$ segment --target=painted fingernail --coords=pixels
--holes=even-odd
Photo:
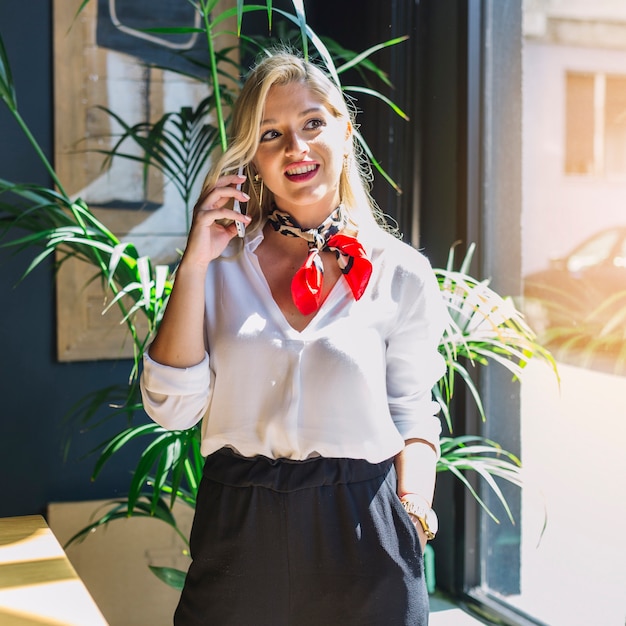
[[[244,197],[247,202],[250,198],[250,196],[244,192],[242,192],[242,194]]]

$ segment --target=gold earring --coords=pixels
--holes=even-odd
[[[260,181],[259,194],[259,207],[262,207],[263,197],[264,186],[264,182],[263,180],[257,172],[254,177],[254,181],[258,184]]]

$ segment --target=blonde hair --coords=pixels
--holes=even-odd
[[[285,85],[295,82],[305,84],[336,118],[346,119],[354,126],[354,113],[338,86],[316,65],[290,52],[281,50],[272,53],[262,59],[252,70],[248,76],[233,108],[230,146],[215,163],[204,181],[203,193],[214,186],[218,178],[225,173],[235,173],[243,162],[247,179],[242,188],[251,197],[245,211],[253,219],[247,230],[251,232],[259,228],[264,222],[265,216],[272,210],[273,198],[271,192],[266,188],[260,194],[260,184],[255,181],[256,172],[252,162],[260,140],[260,127],[267,95],[273,85]],[[377,223],[384,227],[385,220],[369,192],[371,173],[369,164],[363,157],[358,143],[353,133],[351,150],[345,161],[339,181],[339,195],[353,222],[361,227]]]

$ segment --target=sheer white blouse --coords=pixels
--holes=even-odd
[[[273,299],[254,251],[264,237],[261,231],[245,239],[242,254],[215,259],[209,266],[206,278],[205,359],[197,365],[183,369],[161,365],[144,354],[141,388],[145,410],[154,421],[168,429],[187,429],[202,420],[202,452],[205,456],[226,445],[242,455],[302,460],[313,456],[359,458],[375,463],[397,455],[408,438],[423,438],[437,447],[441,430],[437,404],[432,397],[432,387],[445,372],[445,363],[437,348],[448,317],[434,273],[424,255],[381,230],[360,239],[372,260],[373,273],[362,299],[355,301],[345,280],[340,278],[309,325],[301,333],[290,326]]]

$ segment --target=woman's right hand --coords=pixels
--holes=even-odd
[[[230,200],[237,199],[241,202],[249,201],[249,196],[241,191],[236,189],[236,185],[243,183],[247,177],[235,174],[220,177],[214,187],[203,193],[194,207],[191,227],[182,261],[183,264],[198,266],[205,270],[211,261],[221,255],[232,238],[236,236],[237,232],[234,220],[242,222],[245,226],[250,222],[250,218],[226,207]],[[227,227],[217,220],[233,220]]]
[[[161,324],[149,351],[151,357],[159,363],[179,368],[188,368],[203,361],[205,351],[204,340],[204,286],[207,268],[210,262],[221,254],[236,233],[236,226],[233,221],[226,227],[216,220],[238,220],[248,225],[250,218],[225,207],[235,197],[245,203],[250,198],[234,186],[246,180],[244,176],[230,175],[221,177],[212,188],[203,193],[194,208],[192,222],[185,252],[177,270],[175,282]]]

